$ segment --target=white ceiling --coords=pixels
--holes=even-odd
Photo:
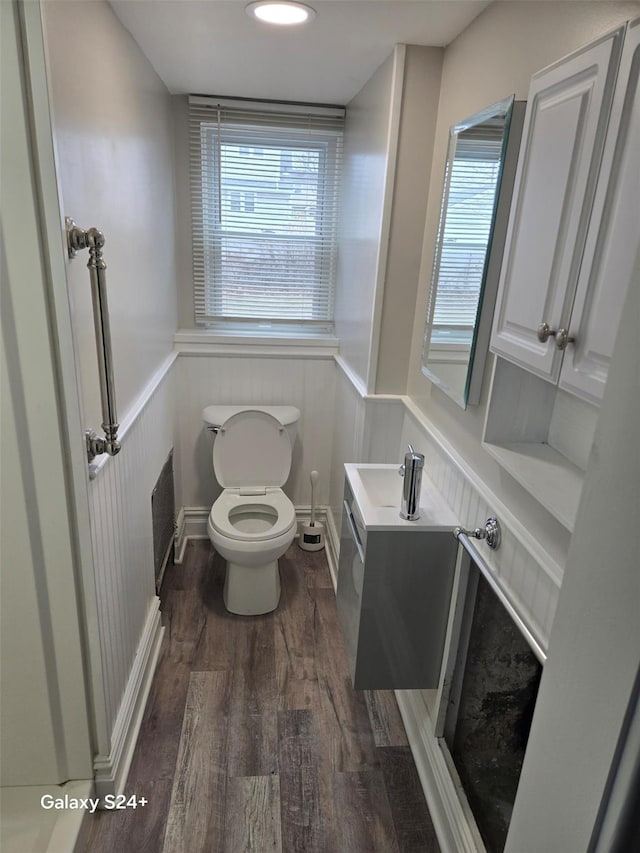
[[[390,53],[395,43],[446,46],[489,4],[487,0],[305,0],[317,10],[315,21],[298,28],[275,28],[250,18],[244,11],[247,0],[110,0],[114,11],[144,52],[170,92],[208,94],[340,104],[347,104]]]

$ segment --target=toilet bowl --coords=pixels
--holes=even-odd
[[[273,611],[279,603],[280,587],[278,560],[292,543],[296,530],[295,508],[281,488],[288,478],[291,462],[291,434],[300,412],[293,407],[267,407],[256,409],[213,405],[202,412],[206,424],[216,432],[213,451],[213,462],[216,479],[224,489],[211,508],[207,526],[209,537],[215,549],[227,562],[223,598],[227,610],[238,615],[257,615]]]

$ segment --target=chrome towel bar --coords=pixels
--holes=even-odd
[[[489,548],[497,550],[500,546],[502,538],[501,529],[498,519],[494,517],[488,517],[483,528],[478,527],[471,532],[462,527],[455,528],[454,535],[457,539],[462,534],[468,537],[486,541]]]
[[[120,451],[121,446],[117,438],[119,426],[116,409],[115,390],[106,282],[106,266],[102,252],[105,241],[104,235],[96,228],[91,228],[86,231],[78,227],[72,219],[65,217],[68,255],[70,259],[75,258],[79,250],[87,248],[89,252],[89,260],[87,264],[90,274],[94,323],[97,351],[104,438],[100,438],[93,429],[86,429],[85,434],[87,455],[89,463],[98,455],[104,453],[114,456]]]
[[[484,539],[486,536],[476,536],[479,529],[471,532],[466,531],[459,527],[454,530],[455,537],[486,579],[491,588],[507,611],[518,629],[525,639],[539,662],[544,665],[547,660],[547,656],[541,644],[523,620],[511,602],[507,593],[503,590],[499,581],[479,551],[477,546],[470,536],[477,539]],[[487,524],[492,520],[497,523],[497,519],[488,519]]]

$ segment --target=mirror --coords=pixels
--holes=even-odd
[[[440,215],[428,304],[422,362],[422,373],[463,407],[478,402],[497,287],[524,112],[524,102],[515,102],[512,96],[453,126],[450,131]]]

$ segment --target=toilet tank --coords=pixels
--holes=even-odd
[[[255,410],[265,412],[275,418],[286,428],[292,448],[294,444],[300,412],[296,407],[285,405],[212,405],[203,409],[202,416],[205,426],[216,428],[221,426],[232,416],[240,412],[248,410]]]

